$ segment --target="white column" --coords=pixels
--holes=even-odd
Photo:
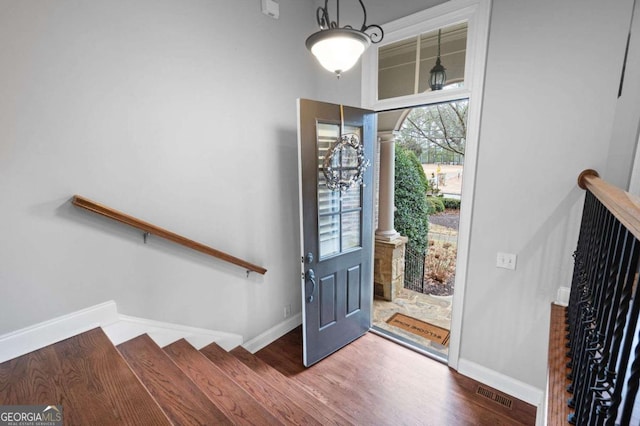
[[[377,239],[387,241],[391,241],[401,235],[394,229],[394,213],[395,157],[395,145],[393,133],[388,133],[380,133],[380,160],[379,183],[379,204],[378,227],[375,234]]]

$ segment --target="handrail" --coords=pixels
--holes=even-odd
[[[586,169],[578,176],[578,184],[580,188],[590,191],[615,216],[636,238],[640,240],[640,198],[604,181],[594,169]]]
[[[251,271],[264,274],[268,271],[264,268],[205,245],[189,239],[180,235],[167,230],[93,201],[79,195],[74,195],[72,202],[75,206],[82,208],[136,228],[142,230],[147,234],[151,234],[165,239],[222,260],[247,269],[247,274]]]

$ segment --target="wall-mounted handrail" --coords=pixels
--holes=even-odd
[[[149,234],[154,235],[219,259],[236,265],[241,267],[246,268],[247,272],[251,271],[256,272],[261,274],[265,274],[267,270],[263,267],[251,263],[226,253],[189,239],[180,235],[121,212],[76,194],[71,202],[76,206],[82,208],[136,228],[141,230]]]

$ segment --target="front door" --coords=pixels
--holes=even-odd
[[[372,227],[373,197],[372,170],[375,135],[375,114],[370,111],[301,99],[298,103],[299,128],[298,133],[302,263],[301,271],[303,318],[303,360],[305,367],[313,364],[366,333],[371,325],[371,306],[373,295],[373,276],[372,253],[373,231]]]

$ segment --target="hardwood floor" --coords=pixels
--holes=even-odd
[[[371,333],[366,335],[310,368],[304,368],[301,361],[302,351],[302,341],[301,328],[297,328],[258,352],[256,356],[304,388],[308,392],[338,411],[352,424],[389,425],[431,425],[435,426],[482,425],[535,425],[535,407],[490,388],[461,375],[444,365]],[[511,402],[510,409],[496,401]]]

